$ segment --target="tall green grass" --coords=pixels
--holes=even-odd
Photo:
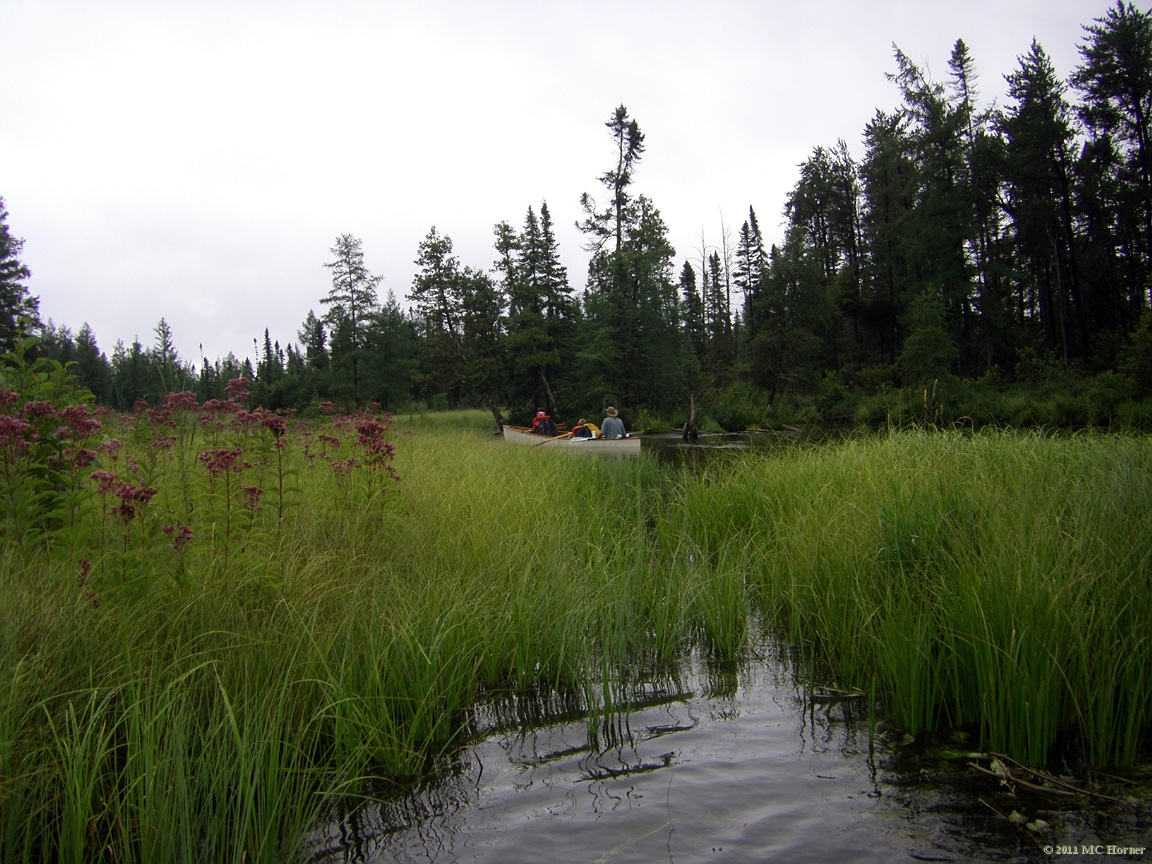
[[[997,432],[976,435],[906,432],[746,463],[697,485],[684,499],[683,529],[707,549],[721,549],[735,538],[748,538],[744,551],[752,593],[790,640],[812,640],[845,682],[878,693],[890,718],[912,732],[947,725],[976,727],[984,745],[1042,765],[1062,732],[1075,732],[1092,764],[1131,763],[1152,722],[1152,656],[1147,635],[1152,624],[1152,442],[1145,438],[1099,435],[1065,437]]]
[[[1076,733],[1093,764],[1130,762],[1150,724],[1152,591],[1152,443],[1127,437],[902,433],[726,463],[712,471],[678,472],[649,459],[600,461],[505,445],[477,432],[471,417],[458,423],[399,424],[394,464],[400,483],[341,474],[298,443],[250,469],[266,489],[284,482],[287,505],[224,513],[219,500],[185,511],[210,493],[207,474],[173,462],[156,467],[155,484],[173,484],[169,503],[132,527],[131,547],[144,550],[103,568],[99,512],[67,555],[3,549],[0,619],[0,860],[283,861],[304,858],[307,832],[341,798],[362,795],[366,778],[400,783],[473,735],[477,700],[512,693],[526,723],[540,704],[587,710],[596,740],[610,740],[638,668],[657,669],[695,646],[722,660],[741,657],[756,618],[818,658],[840,684],[876,693],[888,718],[913,732],[952,724],[977,728],[985,745],[1040,764],[1061,733]],[[196,539],[179,554],[158,528],[172,520],[189,523]],[[94,561],[89,581],[77,580],[76,548]]]

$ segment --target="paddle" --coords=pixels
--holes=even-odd
[[[564,439],[568,439],[572,437],[572,432],[564,433],[557,436],[548,438],[543,441],[535,443],[531,446],[538,446],[549,443],[553,441]]]

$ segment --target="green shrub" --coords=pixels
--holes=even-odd
[[[1088,382],[1086,390],[1088,421],[1090,425],[1107,426],[1118,417],[1121,406],[1126,402],[1135,398],[1136,392],[1130,380],[1122,375],[1109,371],[1096,376]]]
[[[828,420],[837,420],[854,416],[855,411],[856,399],[841,376],[828,372],[821,383],[820,393],[817,400],[817,406],[823,419]]]
[[[724,431],[733,432],[742,431],[764,425],[764,418],[766,414],[767,398],[764,393],[746,384],[735,383],[720,391],[713,393],[709,400],[708,414]]]
[[[1137,327],[1130,336],[1128,345],[1123,349],[1121,356],[1121,370],[1134,384],[1137,396],[1141,398],[1152,395],[1152,312],[1144,312]]]
[[[672,425],[668,421],[659,419],[651,414],[644,408],[640,408],[630,413],[628,431],[633,433],[654,434],[663,434],[671,431]]]

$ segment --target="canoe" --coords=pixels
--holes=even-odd
[[[533,434],[525,427],[515,427],[504,425],[503,430],[504,442],[521,445],[537,446],[547,449],[561,449],[566,452],[590,454],[604,456],[635,456],[641,453],[641,438],[636,436],[620,439],[609,439],[601,438],[593,439],[573,438],[563,435],[551,438]]]

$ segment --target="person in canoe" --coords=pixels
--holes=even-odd
[[[593,423],[588,422],[585,418],[581,418],[572,430],[572,437],[577,438],[595,438],[600,436],[600,429]]]
[[[545,411],[539,410],[533,421],[531,429],[532,433],[548,437],[554,437],[558,434],[556,424]]]
[[[609,439],[627,437],[627,435],[623,421],[619,418],[617,409],[613,406],[606,407],[606,416],[602,422],[601,427],[601,431],[602,437]]]

